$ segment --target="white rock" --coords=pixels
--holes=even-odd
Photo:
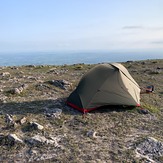
[[[12,91],[13,94],[20,94],[21,92],[18,88],[14,88]]]
[[[19,138],[14,134],[9,134],[8,137],[9,140],[15,142],[20,143],[24,143],[22,142],[24,141]]]
[[[6,114],[5,116],[5,120],[7,124],[7,125],[14,124],[14,120],[12,119],[12,115]]]
[[[58,141],[60,141],[60,138],[58,137],[51,137],[48,139],[45,137],[40,135],[36,135],[31,138],[27,140],[27,142],[33,145],[40,145],[44,144],[49,145],[47,144],[54,145],[56,147],[60,147],[60,144],[59,146]]]
[[[24,117],[19,120],[20,122],[20,124],[24,124],[27,120],[26,121],[26,117]]]
[[[88,131],[87,134],[87,136],[93,138],[97,138],[97,134],[96,136],[97,132],[95,131]]]
[[[44,136],[36,135],[31,138],[27,140],[30,144],[35,145],[42,144],[46,143],[47,140]]]
[[[46,108],[46,113],[45,111],[46,116],[50,117],[59,118],[60,118],[60,116],[62,113],[62,109],[57,108],[51,109]]]
[[[10,73],[8,72],[4,72],[0,74],[4,77],[7,76],[10,76]]]
[[[20,87],[18,88],[20,92],[22,92],[24,88],[22,87]]]
[[[38,130],[43,130],[44,128],[45,127],[41,125],[36,122],[30,122],[31,127],[33,127]]]

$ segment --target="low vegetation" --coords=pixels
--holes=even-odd
[[[163,155],[148,158],[142,155],[136,154],[136,146],[148,137],[152,137],[163,143],[163,84],[163,60],[148,60],[144,61],[130,61],[122,63],[129,71],[132,76],[138,83],[142,89],[149,85],[154,85],[154,92],[150,94],[141,94],[141,109],[145,109],[149,111],[144,114],[138,107],[132,108],[129,107],[109,106],[93,111],[84,115],[68,106],[65,102],[70,93],[74,90],[82,76],[95,65],[82,64],[55,66],[43,65],[37,66],[33,65],[29,65],[17,67],[0,67],[0,162],[52,162],[65,163],[70,162],[75,163],[89,163],[122,162],[126,163],[143,162],[152,159],[156,162],[162,162]],[[42,127],[30,128],[32,122],[39,123]],[[12,140],[10,134],[15,134],[21,141]],[[54,80],[61,83],[62,88],[54,84]],[[23,124],[21,120],[25,116]],[[35,140],[37,134],[37,140]],[[30,142],[35,141],[35,143]]]

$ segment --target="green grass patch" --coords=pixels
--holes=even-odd
[[[150,111],[152,113],[160,113],[159,107],[158,109],[156,106],[155,106],[145,103],[144,102],[141,106],[141,107],[146,109]]]

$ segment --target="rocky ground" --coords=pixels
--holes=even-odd
[[[32,65],[16,67],[0,67],[0,162],[33,162],[84,163],[110,163],[114,162],[135,163],[140,162],[145,163],[154,162],[163,163],[163,72],[163,60],[148,60],[144,61],[130,61],[122,63],[129,71],[132,76],[138,83],[142,89],[151,84],[155,86],[155,91],[150,94],[141,94],[141,103],[143,110],[139,108],[126,108],[114,106],[108,106],[104,108],[93,111],[83,116],[83,114],[66,105],[65,100],[78,83],[83,74],[96,65],[89,65],[81,64],[57,66],[38,66]]]

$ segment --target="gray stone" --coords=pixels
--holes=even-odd
[[[20,124],[21,125],[25,123],[26,123],[27,120],[26,117],[22,117],[22,118],[17,120],[16,123]]]
[[[30,126],[37,130],[43,130],[44,128],[44,127],[36,122],[30,122]]]
[[[149,110],[145,109],[139,109],[139,113],[144,114],[149,114],[150,113]]]
[[[28,76],[27,79],[33,80],[37,81],[37,78],[32,76]]]
[[[125,62],[129,63],[133,63],[135,61],[129,60]]]
[[[57,108],[51,109],[53,108],[46,108],[45,115],[48,117],[60,118],[60,116],[62,113],[62,109]]]
[[[2,133],[0,133],[0,143],[6,136]]]
[[[44,144],[49,145],[47,144],[51,145],[55,145],[56,147],[60,146],[58,145],[58,141],[61,139],[58,140],[58,138],[48,139],[45,137],[40,135],[36,135],[31,138],[27,139],[27,142],[31,144],[32,145],[43,145]]]
[[[28,153],[31,155],[37,155],[38,153],[38,151],[36,150],[31,149],[31,151],[30,149]]]
[[[21,92],[19,93],[23,92],[23,87],[19,87],[18,90]]]
[[[27,120],[26,121],[26,117],[24,117],[20,119],[20,124],[24,124]]]
[[[158,67],[155,69],[159,70],[163,70],[163,67]]]
[[[45,141],[47,140],[44,136],[36,135],[31,138],[27,139],[27,142],[33,145],[41,145],[47,142]]]
[[[55,136],[50,136],[49,138],[51,142],[52,139],[52,141],[55,146],[55,147],[59,147],[61,146],[57,143],[61,140],[61,137],[63,138],[64,136],[60,136],[54,137]]]
[[[14,134],[9,134],[8,137],[9,140],[16,143],[21,143],[22,145],[23,141],[23,140],[19,138]]]
[[[6,103],[6,101],[7,97],[2,95],[1,97],[0,95],[0,103]]]
[[[22,84],[22,86],[20,86],[24,89],[27,89],[28,88],[28,84]]]
[[[72,84],[65,80],[52,80],[48,82],[48,83],[60,88],[66,90],[68,86],[69,88]]]
[[[28,85],[26,84],[22,84],[20,87],[12,89],[11,92],[13,94],[20,94],[22,92],[24,92],[22,91],[28,87]]]
[[[155,139],[155,138],[150,137],[148,138],[147,138],[136,147],[136,150],[137,154],[150,160],[154,160],[158,157],[162,157],[163,155],[163,142],[161,142]]]
[[[5,117],[5,123],[6,121],[7,125],[11,125],[12,124],[13,125],[14,124],[14,120],[12,119],[12,115],[6,114]]]
[[[5,72],[1,73],[2,78],[3,77],[8,76],[10,76],[10,73],[8,72]]]
[[[89,130],[91,131],[88,131],[86,135],[91,138],[97,138],[97,132],[95,131]]]
[[[14,94],[20,94],[21,92],[18,88],[14,88],[14,89],[10,91]]]

